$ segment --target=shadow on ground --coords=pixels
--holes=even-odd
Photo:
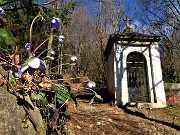
[[[142,113],[137,111],[133,111],[127,108],[127,106],[117,106],[126,112],[128,114],[136,116],[147,120],[162,124],[177,130],[180,131],[180,126],[176,125],[172,123],[167,122],[162,120],[159,120],[154,118],[150,118],[146,116],[146,115]],[[103,104],[104,103],[109,103],[111,106],[113,101],[112,99],[109,95],[106,88],[102,88],[100,89],[95,89],[95,90],[104,100]],[[93,96],[94,96],[93,93],[83,93],[79,95],[78,94],[77,98],[88,100],[90,101]]]
[[[172,123],[166,122],[164,121],[151,118],[148,117],[144,115],[144,114],[137,111],[133,111],[129,109],[125,106],[117,106],[120,108],[124,110],[124,112],[125,112],[132,115],[145,119],[147,119],[147,120],[162,124],[168,126],[177,130],[180,131],[180,126],[176,125]]]

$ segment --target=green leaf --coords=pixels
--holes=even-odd
[[[51,87],[52,90],[56,92],[58,91],[58,87],[54,84],[52,84]]]
[[[69,94],[65,94],[61,92],[60,94],[58,91],[57,96],[64,99],[65,100],[69,99],[70,97],[70,95]]]
[[[100,95],[96,94],[95,95],[95,99],[96,101],[100,101],[102,98]]]
[[[6,29],[0,29],[0,44],[9,45],[14,45],[17,41],[17,40],[13,35],[11,32]]]
[[[34,100],[40,101],[40,104],[43,105],[48,105],[48,102],[46,98],[45,99],[45,94],[40,92],[41,93],[31,93],[31,99]]]
[[[61,101],[63,100],[57,99],[57,101],[59,104],[63,104],[65,102]]]
[[[78,103],[74,104],[76,105],[76,110],[79,106],[79,104]]]
[[[67,100],[71,99],[70,94],[67,87],[63,86],[57,86],[54,84],[53,83],[51,87],[52,89],[53,91],[54,89],[57,99],[58,103],[61,104],[65,103]]]
[[[65,95],[57,93],[56,92],[57,99],[63,101],[61,102],[65,102],[68,98],[67,96],[67,98],[63,96]]]
[[[75,95],[69,92],[67,87],[65,86],[57,86],[54,84],[53,83],[51,87],[52,89],[53,90],[54,90],[56,94],[57,100],[58,103],[61,104],[65,103],[68,99],[69,100],[73,99],[73,100],[75,104],[77,109],[79,106],[79,104],[77,103]]]
[[[16,78],[10,73],[9,76],[9,81],[15,86],[17,86]]]
[[[41,105],[48,105],[48,102],[46,98],[42,98],[40,101]]]
[[[51,104],[53,103],[47,105],[49,106],[49,107],[53,109],[57,109],[56,108],[55,104]]]
[[[45,95],[42,93],[37,93],[39,94],[35,93],[31,93],[31,99],[34,100],[41,100],[45,97],[42,97]]]

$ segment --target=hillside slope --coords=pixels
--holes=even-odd
[[[91,105],[88,104],[89,100],[82,99],[78,99],[80,106],[77,110],[71,102],[69,105],[69,110],[68,110],[71,117],[71,119],[69,122],[68,126],[68,130],[70,135],[133,135],[145,135],[143,134],[150,135],[176,135],[180,134],[180,122],[179,107],[173,108],[170,115],[167,113],[169,108],[159,109],[154,109],[150,110],[148,109],[126,108],[119,108],[115,106],[110,106],[110,104],[108,103],[99,104],[101,103],[95,103]]]

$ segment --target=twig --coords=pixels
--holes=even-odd
[[[0,58],[1,60],[8,64],[16,67],[18,68],[21,67],[8,61],[1,57]],[[1,64],[3,64],[2,62]]]
[[[56,124],[59,117],[59,109],[56,109],[52,118],[51,119],[50,124],[49,122],[49,127],[52,128],[53,128],[55,124]]]
[[[32,57],[31,49],[32,43],[32,28],[35,21],[38,17],[41,17],[41,15],[37,15],[33,20],[30,27],[30,48],[28,52],[29,58]]]
[[[83,78],[87,79],[87,81],[91,81],[87,78],[89,77],[78,77],[74,78],[70,78],[62,79],[50,80],[51,81],[58,81],[63,80],[61,81],[66,80],[71,80]]]
[[[97,93],[95,91],[89,88],[86,88],[86,90],[92,91],[96,96]]]
[[[60,107],[60,108],[64,106],[68,101],[70,99],[67,99]]]
[[[49,40],[49,36],[47,39],[42,42],[39,46],[34,49],[34,51],[32,51],[32,55],[42,46],[45,42]],[[42,54],[38,55],[39,58],[40,55]]]
[[[50,49],[46,49],[42,51],[37,57],[39,57],[45,52],[49,50]]]

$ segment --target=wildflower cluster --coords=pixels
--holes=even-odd
[[[47,127],[49,127],[51,131],[52,130],[56,128],[56,130],[61,129],[63,129],[57,126],[61,126],[58,120],[62,118],[58,116],[60,115],[59,111],[63,111],[61,113],[65,112],[67,108],[68,104],[66,103],[72,98],[77,108],[78,104],[76,100],[76,97],[72,96],[71,91],[71,87],[68,83],[64,82],[64,80],[63,76],[60,78],[56,78],[62,80],[57,83],[56,82],[50,79],[50,77],[46,75],[47,67],[47,59],[45,58],[40,58],[40,57],[42,53],[35,57],[35,53],[38,48],[42,46],[45,42],[44,42],[38,46],[38,47],[33,50],[31,50],[32,46],[32,43],[30,38],[30,42],[26,43],[25,47],[30,54],[32,54],[22,65],[18,65],[18,63],[12,63],[0,57],[0,60],[4,61],[6,64],[10,64],[12,67],[9,67],[11,68],[16,68],[16,73],[18,70],[18,75],[14,76],[13,81],[11,79],[11,81],[15,85],[11,85],[12,88],[18,97],[18,99],[20,94],[23,94],[23,96],[30,96],[31,99],[35,106],[37,106],[42,112],[42,116],[48,125]],[[96,87],[96,83],[92,81],[89,81],[84,89],[86,89],[94,93],[94,95],[89,104],[93,104],[94,100],[98,101],[103,102],[103,100],[100,95],[99,95],[92,89]],[[50,27],[53,29],[57,29],[61,27],[61,23],[62,23],[60,19],[56,17],[53,17],[50,22]],[[70,55],[70,62],[73,74],[75,71],[74,64],[75,66],[78,59],[77,56],[73,55],[72,56]],[[50,58],[50,60],[54,60],[56,53],[53,49],[49,49],[51,50],[46,50],[50,52],[50,56],[45,56]],[[58,37],[58,43],[56,44],[63,44],[65,40],[65,36],[61,35],[59,36]],[[0,9],[0,15],[3,15],[5,12],[1,6]],[[34,118],[30,120],[35,123],[36,123]],[[14,75],[13,73],[12,71],[12,75]]]

